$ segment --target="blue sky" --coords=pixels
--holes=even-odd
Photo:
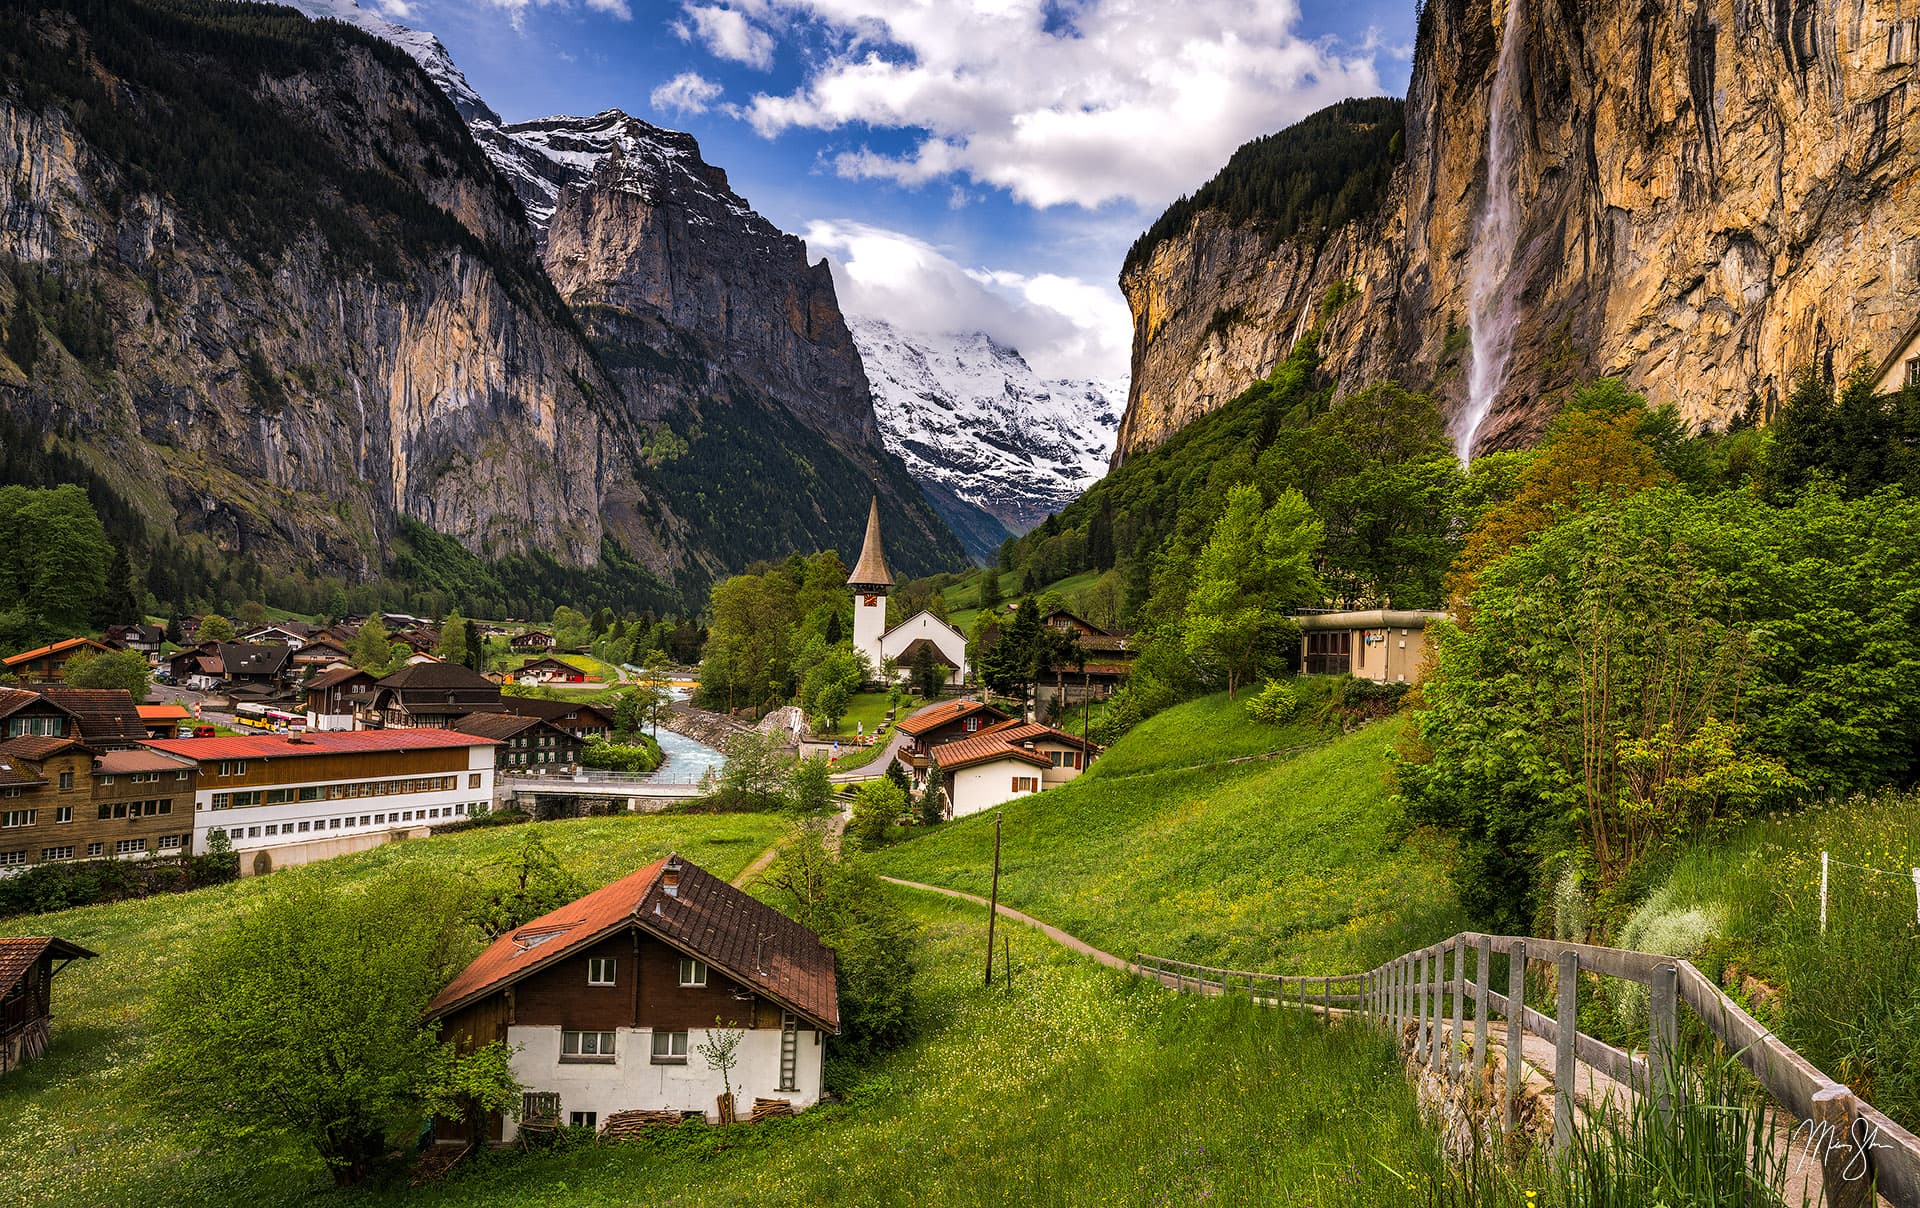
[[[1170,200],[1200,185],[1246,139],[1281,127],[1344,95],[1405,94],[1414,17],[1412,0],[972,0],[968,3],[850,0],[360,0],[362,6],[439,36],[476,89],[509,121],[614,108],[697,135],[706,159],[726,169],[735,188],[775,224],[808,238],[811,254],[832,259],[844,308],[927,330],[980,328],[1014,344],[1045,374],[1123,378],[1130,333],[1115,279],[1127,246]]]

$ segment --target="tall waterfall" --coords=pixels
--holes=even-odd
[[[1505,379],[1517,317],[1518,283],[1510,281],[1519,231],[1514,160],[1521,132],[1517,78],[1523,58],[1523,0],[1509,0],[1489,103],[1485,194],[1469,257],[1468,319],[1471,341],[1467,406],[1455,419],[1453,433],[1457,454],[1463,466],[1471,462],[1475,440]]]

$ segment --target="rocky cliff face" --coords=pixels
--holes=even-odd
[[[824,260],[809,264],[804,242],[772,226],[729,188],[724,170],[704,162],[693,137],[622,116],[609,153],[597,163],[589,182],[561,190],[547,229],[546,267],[557,289],[605,342],[631,350],[639,345],[698,370],[713,394],[727,384],[739,385],[788,411],[809,427],[850,449],[877,448],[878,434],[867,382]],[[616,355],[614,372],[629,386],[628,397],[652,419],[683,400],[661,387],[651,365]]]
[[[639,443],[630,418],[604,403],[616,395],[542,276],[517,206],[461,132],[458,116],[426,78],[384,47],[349,33],[254,9],[240,25],[197,27],[119,6],[87,27],[56,8],[15,13],[7,32],[15,51],[0,85],[0,178],[11,189],[0,227],[1,301],[26,337],[0,359],[0,406],[29,428],[69,440],[163,532],[197,535],[276,569],[375,577],[402,520],[418,520],[489,558],[540,550],[566,565],[595,562],[609,537],[664,578],[681,558],[668,509],[647,500],[620,448]],[[92,301],[102,319],[101,346],[76,355],[48,302],[26,308],[25,295],[44,282]],[[212,56],[238,47],[248,71]]]
[[[1807,363],[1890,362],[1911,343],[1920,309],[1920,134],[1914,90],[1920,21],[1902,1],[1694,0],[1676,5],[1587,6],[1567,0],[1521,0],[1515,96],[1517,237],[1513,269],[1501,286],[1518,301],[1513,360],[1475,447],[1500,447],[1533,438],[1551,414],[1557,390],[1586,376],[1615,373],[1697,425],[1720,425],[1753,406],[1763,414],[1787,392],[1792,374]],[[1406,115],[1405,160],[1379,215],[1334,233],[1314,254],[1286,252],[1269,263],[1198,216],[1185,235],[1162,244],[1147,269],[1122,282],[1136,313],[1135,385],[1120,451],[1152,444],[1264,372],[1338,279],[1360,291],[1326,331],[1329,363],[1346,386],[1387,377],[1435,388],[1455,412],[1466,394],[1468,268],[1484,194],[1489,100],[1507,9],[1496,0],[1431,0],[1425,7]],[[1208,344],[1192,334],[1237,304],[1262,325]]]

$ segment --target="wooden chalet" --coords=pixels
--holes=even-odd
[[[318,731],[342,731],[355,729],[356,717],[368,707],[378,681],[372,674],[350,665],[320,672],[306,683],[306,710],[308,729]]]
[[[97,654],[109,653],[112,648],[91,638],[75,637],[11,656],[4,660],[4,670],[24,683],[57,682],[62,679],[66,662],[75,655],[82,652]]]
[[[296,673],[310,676],[338,664],[347,664],[351,662],[350,655],[346,645],[326,637],[314,637],[292,652],[291,662]]]
[[[132,650],[147,656],[150,662],[157,658],[165,638],[165,629],[161,626],[141,623],[109,626],[102,635],[103,642],[110,647],[123,650]]]
[[[534,659],[523,665],[512,674],[516,682],[586,684],[590,678],[586,672],[560,658],[550,655]]]
[[[515,653],[543,653],[552,651],[556,647],[556,642],[552,634],[546,631],[534,630],[514,634],[508,641],[509,650]]]
[[[964,698],[939,702],[921,709],[899,722],[896,728],[907,739],[902,750],[923,754],[938,744],[969,736],[988,726],[1009,720],[1009,715],[1000,709],[977,700]]]
[[[496,775],[501,770],[521,771],[572,770],[578,766],[584,743],[582,739],[536,716],[488,712],[469,714],[453,723],[451,729],[457,732],[492,739],[499,743],[495,753]]]
[[[393,728],[446,728],[469,713],[499,711],[501,699],[500,687],[467,667],[454,663],[432,662],[408,666],[378,681],[360,720],[363,726]]]
[[[718,1117],[722,1075],[706,1067],[697,1050],[718,1027],[745,1031],[730,1080],[738,1099],[777,1098],[803,1109],[820,1099],[825,1036],[839,1031],[835,957],[811,930],[676,855],[671,855],[501,936],[434,999],[424,1014],[464,1052],[498,1040],[512,1048],[511,1069],[526,1092],[521,1119],[442,1120],[435,1123],[436,1142],[510,1141],[523,1129],[564,1125],[604,1128],[617,1113],[644,1111]]]
[[[57,937],[0,938],[0,1075],[42,1056],[50,1045],[52,1012],[51,995],[53,978],[74,960],[94,958],[97,953]]]
[[[45,699],[65,710],[77,723],[77,734],[73,735],[97,750],[110,750],[136,746],[148,738],[146,726],[131,695],[122,689],[83,689],[60,687],[46,687],[39,692]]]
[[[497,711],[523,716],[537,717],[582,740],[609,738],[614,731],[614,718],[609,708],[589,703],[524,696],[502,695]]]
[[[1085,661],[1057,664],[1051,667],[1048,678],[1034,685],[1036,706],[1044,712],[1062,710],[1073,703],[1110,696],[1130,676],[1135,652],[1131,634],[1105,629],[1070,611],[1058,609],[1042,618],[1042,625],[1073,634]]]

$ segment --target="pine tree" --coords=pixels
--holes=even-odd
[[[998,607],[1002,598],[998,567],[988,567],[982,573],[977,606],[982,610],[990,610]]]
[[[926,784],[919,803],[919,809],[922,821],[929,826],[938,824],[945,818],[945,805],[943,797],[943,774],[936,758],[930,757]]]

